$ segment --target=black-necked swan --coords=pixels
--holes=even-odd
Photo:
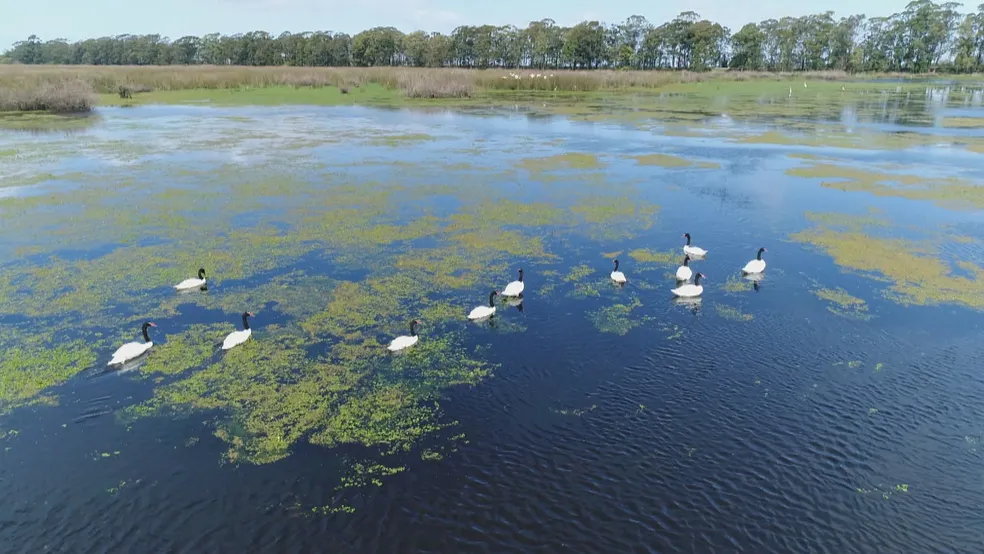
[[[675,274],[677,281],[688,281],[692,277],[693,273],[689,266],[690,256],[685,256],[682,266],[678,267]]]
[[[501,293],[503,296],[510,297],[519,297],[524,291],[525,287],[523,279],[523,270],[521,267],[518,271],[519,277],[517,281],[510,282]]]
[[[185,280],[174,286],[175,290],[185,290],[197,288],[200,288],[206,284],[206,279],[205,277],[206,273],[204,268],[200,268],[198,272],[198,278],[190,278]]]
[[[766,267],[766,261],[762,259],[762,253],[768,250],[763,247],[758,250],[756,259],[750,261],[743,267],[742,271],[746,274],[755,274],[762,273]]]
[[[701,248],[691,245],[691,237],[689,233],[686,233],[683,235],[687,240],[686,244],[683,248],[684,253],[692,257],[701,257],[706,255],[707,251]]]
[[[689,298],[700,296],[703,291],[703,286],[699,284],[700,279],[705,276],[701,273],[698,272],[695,277],[694,282],[685,284],[670,290],[675,296]]]
[[[243,312],[242,317],[243,329],[232,332],[224,339],[222,346],[222,350],[228,350],[243,343],[251,337],[252,330],[249,328],[248,317],[256,317],[252,312]]]
[[[610,276],[613,281],[618,284],[622,284],[626,283],[626,278],[623,272],[618,271],[619,263],[618,259],[614,259],[614,270],[611,272]]]
[[[494,314],[496,310],[494,303],[494,297],[500,293],[494,290],[490,293],[488,306],[479,306],[474,308],[467,316],[469,320],[478,320],[486,318]]]
[[[106,365],[113,365],[120,364],[138,357],[147,352],[153,345],[148,333],[148,328],[157,326],[151,322],[145,322],[142,327],[142,331],[144,339],[143,343],[136,341],[124,344],[115,351],[110,362]]]
[[[393,339],[387,348],[391,351],[398,351],[410,347],[417,343],[419,339],[415,327],[421,323],[420,321],[415,319],[410,322],[410,335],[399,336]]]

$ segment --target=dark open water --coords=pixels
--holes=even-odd
[[[642,179],[640,198],[662,206],[653,226],[620,241],[543,231],[547,250],[561,257],[554,271],[588,262],[602,283],[611,266],[598,252],[681,248],[680,234],[688,230],[711,255],[694,267],[707,274],[705,296],[696,310],[672,302],[664,269],[644,274],[652,289],[600,287],[599,298],[571,299],[562,283],[552,294],[537,294],[546,265],[527,265],[527,291],[523,312],[505,308],[498,319],[523,323],[526,331],[506,334],[478,326],[465,326],[468,345],[482,345],[499,370],[476,388],[452,389],[440,406],[468,442],[439,462],[423,462],[415,449],[397,461],[409,469],[353,496],[354,513],[307,517],[288,508],[300,499],[305,506],[331,504],[343,457],[372,452],[355,446],[329,449],[298,443],[287,459],[263,466],[218,464],[225,445],[210,433],[207,416],[117,423],[113,412],[151,397],[151,384],[122,373],[75,379],[60,387],[60,406],[18,409],[4,418],[3,428],[20,430],[0,456],[0,538],[4,552],[723,552],[871,553],[981,552],[984,547],[984,458],[980,449],[984,416],[980,312],[956,305],[903,306],[881,295],[890,284],[841,270],[825,255],[787,238],[807,226],[804,211],[856,213],[877,206],[888,218],[931,230],[950,223],[972,236],[983,227],[979,211],[952,212],[928,203],[831,190],[784,174],[793,148],[661,135],[604,125],[347,109],[219,110],[272,120],[287,114],[324,120],[318,125],[430,128],[451,138],[391,150],[394,157],[507,166],[524,152],[454,153],[453,149],[479,138],[504,147],[525,136],[544,152],[580,151],[612,156],[662,152],[719,162],[721,169],[664,169],[615,158],[605,170],[610,180]],[[156,125],[206,129],[213,114],[205,109],[143,108],[105,111],[104,122],[87,136],[154,137]],[[882,162],[922,163],[926,171],[978,173],[977,158],[928,150],[858,152],[829,150],[828,155]],[[643,301],[630,317],[648,320],[624,335],[600,332],[585,315],[633,292]],[[844,288],[867,301],[873,319],[861,321],[836,316],[810,290],[813,283]],[[769,247],[767,274],[759,289],[730,295],[719,287],[761,247]],[[525,176],[499,185],[516,188],[514,199],[561,201],[548,184]],[[160,156],[206,167],[233,150],[182,152],[179,147]],[[190,309],[163,323],[172,329],[214,320],[216,313]],[[378,157],[379,152],[352,148],[311,151],[329,161]],[[343,268],[301,260],[296,266],[357,280],[367,268]],[[755,318],[742,323],[724,318],[713,307],[720,301]],[[454,291],[462,307],[480,304],[484,291]],[[104,169],[103,163],[83,155],[65,164]],[[638,281],[639,265],[623,253],[623,271]],[[979,243],[959,246],[977,264],[983,259]],[[379,177],[401,169],[350,169]],[[425,209],[437,214],[454,207],[436,202]],[[554,138],[567,139],[562,147],[544,147]],[[259,286],[266,276],[236,285]],[[667,325],[683,332],[671,340]]]

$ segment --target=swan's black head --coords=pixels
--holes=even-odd
[[[763,252],[767,252],[767,249],[763,247],[761,247],[758,251],[757,255],[757,259],[761,259],[761,256]]]
[[[250,317],[255,317],[255,314],[252,312],[247,311],[242,314],[243,318]]]
[[[206,274],[206,272],[204,268],[200,268],[198,271],[198,278],[200,279],[204,279]]]
[[[411,336],[415,336],[416,335],[416,331],[415,329],[417,325],[421,325],[421,321],[417,319],[415,319],[410,322],[410,330]]]
[[[519,277],[519,281],[522,282],[523,280],[523,270],[521,267],[518,271]]]
[[[157,327],[155,326],[157,325],[152,322],[145,322],[142,327],[143,331],[147,332],[146,331],[147,329],[151,327]]]
[[[688,266],[690,259],[689,255],[686,255],[683,261],[683,266]]]

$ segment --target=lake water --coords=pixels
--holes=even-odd
[[[426,111],[303,107],[266,108],[154,107],[100,110],[100,121],[76,134],[0,132],[0,348],[0,536],[7,552],[866,552],[981,552],[984,497],[984,390],[980,317],[984,302],[984,251],[979,132],[940,126],[940,116],[980,117],[977,105],[931,106],[928,91],[915,125],[857,99],[814,119],[721,113],[684,121],[568,118],[529,110]],[[700,301],[677,302],[670,293],[687,231],[709,254],[691,266],[706,275]],[[121,372],[105,366],[118,345],[138,338],[142,322],[155,321],[151,355]],[[526,289],[522,303],[500,300],[492,322],[468,323],[464,315],[514,278],[524,268]],[[254,311],[252,341],[225,354],[217,346],[246,310]],[[420,318],[420,343],[403,355],[390,355],[384,346]],[[178,295],[170,286],[195,274],[206,267],[209,290]],[[759,247],[767,247],[765,276],[755,282],[740,275]],[[617,256],[629,282],[618,288],[607,277]]]

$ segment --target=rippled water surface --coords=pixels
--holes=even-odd
[[[984,301],[984,232],[979,95],[940,101],[930,90],[915,108],[902,93],[885,93],[894,101],[844,103],[817,121],[791,114],[732,114],[726,101],[690,121],[626,121],[627,110],[607,118],[534,113],[527,102],[513,110],[433,111],[297,107],[273,108],[149,107],[101,110],[99,123],[73,134],[0,132],[0,348],[0,536],[7,552],[472,552],[979,552],[982,542],[984,389],[980,319]],[[706,275],[700,301],[672,299],[686,231],[710,254],[691,265]],[[524,268],[526,289],[522,302],[500,300],[492,322],[468,323],[464,315],[514,278]],[[142,322],[153,321],[151,354],[121,369],[105,367],[118,345],[138,339]],[[224,354],[217,347],[247,309],[254,312],[252,341]],[[389,355],[384,346],[420,318],[420,343],[405,354]],[[176,295],[171,287],[201,268],[208,270],[208,290]],[[742,277],[740,270],[763,246],[768,266],[760,280]],[[614,257],[629,279],[623,288],[610,283]],[[913,126],[898,115],[907,109],[924,123]]]

